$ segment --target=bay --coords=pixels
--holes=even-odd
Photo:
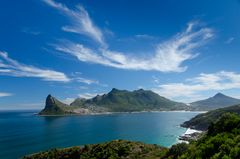
[[[41,116],[33,115],[38,111],[0,111],[0,159],[7,159],[18,158],[28,154],[45,150],[52,148],[57,148],[88,144],[99,143],[116,139],[123,139],[135,141],[141,141],[145,143],[162,145],[163,146],[169,147],[177,142],[178,136],[183,134],[187,129],[180,127],[180,124],[188,120],[198,114],[200,112],[153,112],[131,113],[120,113],[104,115],[65,116]]]

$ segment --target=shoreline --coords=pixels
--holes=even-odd
[[[89,113],[83,114],[79,113],[65,114],[61,114],[45,115],[41,115],[37,113],[34,113],[34,115],[41,116],[78,116],[93,115],[104,115],[119,114],[130,114],[145,113],[153,113],[168,112],[177,112],[182,113],[180,112],[187,113],[185,112],[194,113],[205,113],[208,111],[194,111],[178,110],[175,110],[171,111],[141,111],[125,112],[111,112],[95,113]]]
[[[197,140],[198,138],[204,131],[199,130],[195,129],[187,128],[187,130],[182,135],[178,136],[177,141],[177,143],[185,143],[189,144],[189,141],[193,140]]]

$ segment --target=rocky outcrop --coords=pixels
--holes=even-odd
[[[53,97],[49,94],[46,99],[45,106],[45,108],[38,114],[41,115],[55,115],[66,114],[70,114],[72,113],[71,109],[69,109],[70,107],[68,105],[61,102],[54,97]]]

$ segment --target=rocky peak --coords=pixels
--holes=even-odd
[[[118,89],[114,88],[112,88],[111,92],[115,92],[120,91]]]
[[[214,97],[214,98],[225,97],[227,97],[225,95],[221,93],[217,93]]]
[[[55,104],[55,100],[54,97],[51,96],[51,94],[49,94],[46,99],[46,106],[49,106]]]

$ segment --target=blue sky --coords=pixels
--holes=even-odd
[[[183,1],[171,0],[167,1],[159,0],[143,0],[139,1],[119,0],[115,1],[105,0],[100,1],[78,0],[61,1],[45,0],[14,1],[0,1],[0,109],[38,109],[43,107],[45,98],[49,93],[68,103],[79,96],[89,98],[95,95],[106,93],[113,88],[132,90],[142,88],[152,90],[158,94],[177,101],[190,102],[211,96],[218,92],[224,93],[231,96],[240,98],[240,69],[239,65],[240,53],[240,20],[240,1],[236,0],[208,1],[209,0]]]

